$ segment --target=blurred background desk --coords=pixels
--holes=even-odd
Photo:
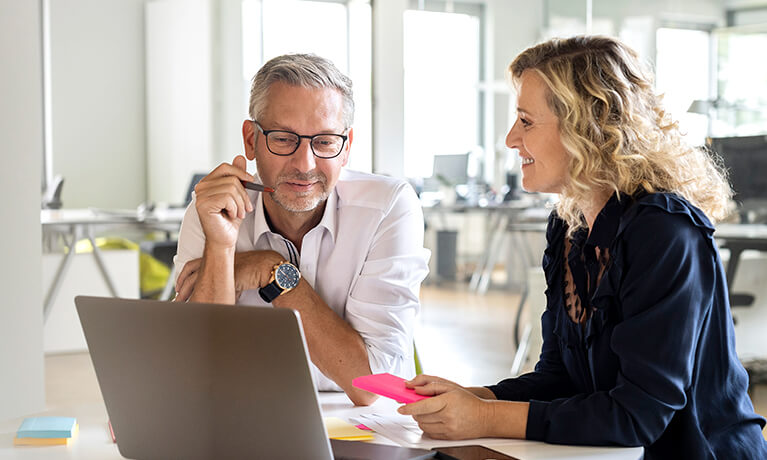
[[[764,325],[767,321],[767,286],[764,282],[764,272],[767,267],[767,224],[718,224],[714,236],[721,249],[727,250],[722,255],[723,259],[728,258],[725,266],[736,336],[736,351],[750,377],[750,386],[760,383],[767,383],[767,339],[764,334]]]
[[[169,238],[178,231],[184,214],[185,208],[169,208],[151,212],[78,209],[41,210],[41,218],[44,252],[56,252],[63,249],[65,253],[61,259],[51,282],[46,288],[43,307],[44,318],[47,318],[58,291],[76,252],[74,248],[78,240],[85,239],[89,241],[93,249],[93,256],[101,276],[112,296],[119,296],[113,278],[104,262],[104,258],[95,240],[95,234],[106,229],[115,233],[127,230],[135,232],[161,231]]]
[[[733,286],[736,274],[742,253],[747,250],[754,250],[763,252],[767,252],[767,225],[763,224],[718,224],[714,235],[717,240],[720,247],[724,249],[728,249],[730,254],[726,269],[726,275],[729,287]],[[754,296],[749,294],[736,294],[730,291],[730,301],[732,306],[749,306],[753,304],[754,300]]]
[[[505,262],[506,288],[525,288],[524,273],[527,267],[538,260],[535,255],[538,248],[542,254],[543,247],[537,241],[542,239],[550,209],[540,201],[531,198],[484,205],[461,203],[447,205],[439,204],[423,207],[427,230],[426,245],[433,250],[433,262],[430,277],[432,281],[468,281],[470,290],[484,294],[491,285],[493,274],[499,262]],[[536,233],[533,237],[536,241],[527,241],[527,234]]]

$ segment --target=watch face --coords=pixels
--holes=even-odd
[[[291,289],[296,287],[300,279],[300,272],[295,266],[289,263],[282,263],[277,269],[275,273],[275,282],[283,289]]]

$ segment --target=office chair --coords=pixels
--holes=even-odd
[[[164,289],[160,293],[156,292],[143,293],[141,297],[155,297],[159,294],[159,300],[169,300],[174,292],[175,275],[175,269],[173,260],[177,252],[177,245],[178,243],[176,239],[169,239],[161,241],[145,241],[141,242],[140,247],[141,251],[147,253],[167,266],[170,270],[170,274]],[[178,206],[183,207],[188,206],[192,200],[192,194],[197,183],[206,176],[206,173],[194,173],[187,189],[185,203]]]

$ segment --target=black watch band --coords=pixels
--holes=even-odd
[[[274,281],[259,289],[259,293],[262,299],[267,302],[270,303],[282,293],[282,289],[278,285],[276,279]]]

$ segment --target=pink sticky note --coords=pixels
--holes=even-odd
[[[413,389],[410,389],[405,386],[405,380],[401,378],[388,373],[383,373],[357,377],[351,382],[355,387],[393,399],[398,402],[403,403],[410,403],[431,397],[417,394]]]
[[[359,424],[354,426],[359,429],[364,430],[372,431],[372,429],[368,427],[363,424]]]

